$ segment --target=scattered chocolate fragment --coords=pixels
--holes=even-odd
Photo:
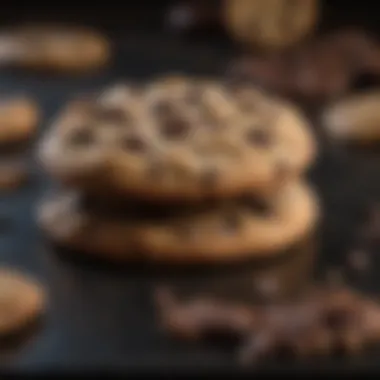
[[[283,94],[311,99],[326,99],[333,98],[347,91],[360,75],[380,75],[380,44],[367,33],[360,31],[347,30],[332,33],[315,40],[308,44],[285,52],[267,55],[246,57],[236,61],[227,71],[227,75],[247,81],[252,81],[270,90]]]
[[[232,334],[240,339],[245,338],[246,342],[239,350],[238,359],[243,364],[250,364],[267,357],[282,355],[293,357],[298,356],[302,357],[318,355],[353,354],[380,340],[380,305],[348,288],[342,287],[336,288],[325,287],[316,289],[303,298],[288,303],[268,304],[259,306],[247,305],[238,305],[209,298],[202,298],[180,301],[167,289],[159,288],[155,295],[162,327],[175,336],[187,340],[195,340],[207,337],[211,332],[228,337]]]
[[[285,305],[262,311],[267,314],[266,318],[260,318],[263,322],[258,331],[252,331],[252,336],[248,338],[247,342],[239,352],[239,359],[242,364],[254,363],[259,358],[277,355],[280,348],[286,347],[290,355],[298,354],[302,356],[337,354],[349,354],[357,352],[371,343],[380,339],[380,306],[350,290],[341,288],[336,290],[326,289],[320,289],[307,299],[294,304]],[[276,313],[275,318],[271,317],[272,312]]]
[[[200,298],[187,301],[179,301],[170,290],[163,288],[158,288],[155,294],[155,298],[162,327],[177,337],[188,340],[195,340],[203,338],[210,335],[220,335],[224,337],[241,337],[251,330],[253,326],[257,323],[256,314],[253,309],[242,305],[233,305],[221,302],[214,299]]]

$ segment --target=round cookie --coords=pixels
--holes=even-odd
[[[224,13],[226,28],[235,39],[248,45],[265,49],[278,49],[287,47],[295,44],[301,41],[305,36],[313,30],[318,18],[318,0],[225,0],[224,7]]]
[[[39,111],[37,105],[31,100],[27,98],[17,97],[12,97],[8,98],[4,97],[0,97],[0,145],[4,145],[17,143],[25,141],[30,138],[35,131],[39,118]]]
[[[215,81],[177,77],[167,77],[140,88],[124,86],[112,88],[93,101],[73,103],[60,115],[40,145],[40,159],[43,165],[52,176],[67,184],[90,190],[114,192],[124,196],[132,194],[139,197],[158,200],[195,200],[230,197],[255,189],[259,192],[275,188],[286,178],[297,176],[306,170],[314,159],[316,151],[315,141],[307,122],[294,107],[268,97],[253,88],[223,84]]]
[[[273,256],[308,236],[312,232],[319,215],[318,203],[312,191],[303,182],[286,183],[283,189],[269,199],[259,202],[251,195],[238,199],[219,202],[198,207],[193,206],[188,209],[153,217],[149,215],[141,219],[136,216],[144,214],[139,207],[134,208],[133,203],[123,212],[121,207],[117,208],[119,215],[110,214],[111,205],[103,207],[103,212],[99,211],[99,206],[90,206],[75,192],[59,193],[43,202],[38,213],[38,220],[41,227],[52,240],[70,248],[112,260],[128,260],[136,257],[136,251],[141,257],[154,261],[186,263],[209,262],[230,262],[238,260]]]
[[[45,293],[42,287],[32,279],[27,277],[23,274],[8,268],[0,268],[0,336],[16,333],[26,327],[32,322],[43,312],[45,304]]]
[[[26,25],[26,26],[15,28],[0,34],[0,62],[10,65],[26,68],[57,71],[67,71],[71,72],[95,69],[102,66],[109,60],[110,52],[110,47],[108,41],[100,34],[90,29],[60,25]]]

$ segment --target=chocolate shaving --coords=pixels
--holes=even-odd
[[[213,299],[199,298],[187,301],[179,301],[171,291],[165,288],[160,288],[156,290],[155,298],[158,309],[161,325],[172,334],[177,337],[188,340],[197,340],[211,335],[213,336],[218,335],[229,338],[234,337],[240,338],[250,331],[257,321],[254,309],[241,305],[233,305]]]
[[[332,289],[328,287],[316,289],[311,292],[308,297],[284,304],[273,304],[257,306],[249,305],[239,305],[210,298],[196,298],[185,301],[180,301],[167,289],[157,289],[156,298],[161,324],[169,333],[186,340],[195,340],[205,338],[211,332],[226,336],[234,335],[246,340],[238,352],[238,359],[243,364],[251,364],[260,359],[279,355],[304,357],[317,355],[348,354],[355,353],[369,345],[380,340],[380,305],[347,288],[342,287]]]

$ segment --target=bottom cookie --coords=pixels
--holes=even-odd
[[[45,234],[54,241],[68,248],[78,250],[93,256],[120,262],[138,258],[153,262],[179,263],[188,265],[198,263],[228,263],[273,257],[310,234],[314,229],[319,216],[318,202],[312,191],[305,183],[297,182],[285,184],[279,193],[266,199],[259,199],[251,194],[239,199],[213,203],[169,208],[140,205],[135,202],[112,204],[112,199],[95,200],[86,198],[83,194],[68,191],[55,194],[43,201],[38,211],[38,221]]]

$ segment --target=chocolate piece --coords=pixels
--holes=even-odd
[[[193,340],[199,339],[206,336],[213,335],[221,335],[225,337],[229,337],[233,336],[240,337],[244,336],[252,327],[256,322],[256,315],[254,311],[247,307],[238,305],[231,305],[211,299],[196,299],[185,302],[180,302],[175,298],[174,294],[165,288],[158,288],[155,294],[155,298],[158,308],[159,315],[162,326],[178,337]]]
[[[95,140],[95,136],[93,131],[88,127],[82,127],[84,128],[79,128],[74,131],[69,136],[69,141],[71,145],[78,146],[84,146],[92,144]]]
[[[262,147],[267,147],[270,145],[271,141],[271,136],[269,132],[267,130],[255,128],[255,129],[250,130],[246,136],[248,141],[257,148],[257,146]]]
[[[178,118],[174,118],[167,120],[163,125],[161,131],[163,136],[170,140],[174,140],[181,139],[187,136],[190,130],[190,126],[189,123],[182,119]]]
[[[146,145],[144,141],[140,137],[136,136],[126,136],[126,137],[122,139],[122,145],[124,149],[131,152],[140,153],[144,152],[146,148]]]

